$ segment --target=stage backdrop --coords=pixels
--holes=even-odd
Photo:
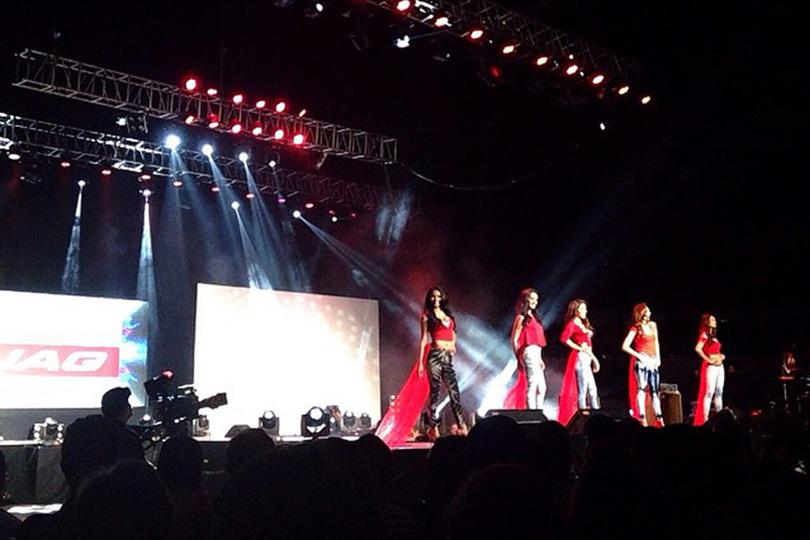
[[[280,419],[281,435],[299,435],[301,415],[313,406],[338,405],[343,412],[368,413],[376,423],[380,415],[378,302],[373,300],[199,284],[197,294],[194,383],[201,398],[220,392],[227,392],[229,404],[209,412],[212,437],[222,437],[232,425],[247,424],[255,428],[263,411],[272,409]]]
[[[143,406],[145,396],[143,386],[146,374],[147,342],[147,303],[139,301],[4,291],[0,291],[0,409],[63,409],[100,408],[101,395],[114,386],[129,386],[133,395],[129,402],[134,406]]]

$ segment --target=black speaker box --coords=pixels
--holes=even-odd
[[[491,409],[486,412],[485,417],[498,416],[506,416],[513,419],[519,424],[539,424],[549,421],[541,409]]]

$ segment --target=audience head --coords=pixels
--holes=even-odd
[[[225,469],[227,473],[233,475],[255,456],[270,452],[274,449],[275,445],[272,439],[261,428],[245,429],[229,441],[226,453],[226,462]]]
[[[101,410],[104,417],[110,420],[123,423],[126,423],[132,415],[132,409],[128,401],[131,391],[125,387],[117,387],[107,391],[102,398]]]

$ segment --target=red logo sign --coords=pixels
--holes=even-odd
[[[104,377],[119,377],[119,349],[114,347],[63,346],[41,345],[14,345],[0,344],[0,375],[61,376]]]

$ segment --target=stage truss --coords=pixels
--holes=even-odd
[[[220,96],[210,96],[203,92],[186,92],[177,86],[30,49],[15,54],[17,60],[16,73],[13,85],[17,87],[109,107],[121,111],[168,120],[183,121],[192,115],[196,124],[221,133],[230,133],[230,126],[239,123],[248,132],[257,125],[262,128],[261,134],[248,136],[254,139],[284,146],[293,146],[329,155],[378,164],[389,164],[397,162],[397,139],[386,136],[292,114],[279,113],[246,105],[234,105]],[[299,145],[293,145],[292,134],[302,134],[304,141]],[[216,117],[220,125],[214,129],[208,127],[210,117]],[[285,136],[281,141],[273,136],[277,130],[282,130]]]
[[[172,153],[168,148],[152,142],[21,117],[0,112],[0,142],[4,149],[56,160],[63,159],[95,166],[104,166],[134,173],[147,173],[153,176],[171,178],[182,176],[204,183],[214,183],[209,157],[195,150],[179,149],[175,151],[183,163],[181,170],[172,166]],[[272,167],[268,161],[252,165],[250,170],[261,192],[288,198],[299,194],[315,202],[330,202],[336,204],[368,209],[377,205],[380,195],[376,187],[366,184],[283,168],[277,164]],[[213,159],[227,183],[247,186],[245,164],[234,158],[218,156]]]

